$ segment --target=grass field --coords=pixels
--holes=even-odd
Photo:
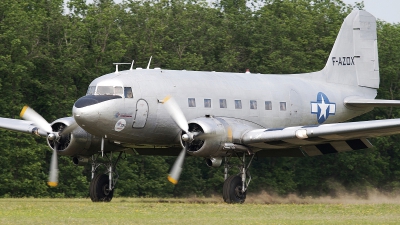
[[[115,198],[109,203],[93,203],[88,199],[36,199],[32,198],[12,199],[0,199],[0,224],[194,224],[209,224],[213,225],[232,224],[341,224],[400,224],[400,204],[392,203],[370,203],[366,202],[360,203],[310,203],[294,204],[280,203],[268,204],[250,203],[239,205],[229,205],[213,199],[183,199],[129,198]]]

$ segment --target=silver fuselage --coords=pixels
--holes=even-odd
[[[335,84],[324,81],[322,72],[292,75],[273,75],[234,73],[179,71],[156,69],[143,70],[139,69],[107,74],[92,81],[91,86],[95,86],[99,84],[119,84],[125,87],[132,87],[133,98],[121,98],[109,100],[81,108],[72,108],[75,119],[81,127],[93,135],[106,138],[126,146],[169,146],[179,144],[179,138],[180,130],[162,105],[162,100],[167,96],[174,97],[188,120],[209,115],[216,117],[228,117],[248,121],[254,124],[254,128],[276,128],[293,126],[318,124],[316,115],[311,112],[311,103],[315,101],[319,92],[325,93],[331,103],[336,103],[336,112],[327,119],[325,123],[333,123],[345,121],[371,110],[363,108],[348,108],[343,105],[344,99],[353,96],[373,99],[376,95],[375,89]],[[122,118],[125,122],[123,129],[116,129],[116,125]],[[194,98],[196,107],[189,107],[187,98]],[[204,99],[211,99],[211,108],[204,108]],[[257,109],[250,109],[250,100],[257,101]],[[220,99],[226,99],[227,108],[220,108]],[[241,100],[242,109],[235,109],[235,100]],[[271,101],[272,110],[265,110],[265,101]],[[280,103],[286,102],[286,110],[281,110]],[[140,125],[135,127],[135,123]]]

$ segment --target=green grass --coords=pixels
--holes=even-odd
[[[239,205],[228,205],[212,199],[165,199],[115,198],[109,203],[93,203],[88,199],[36,199],[32,198],[12,199],[0,199],[0,224],[131,224],[210,224],[214,225],[229,224],[341,224],[400,224],[400,204],[371,204],[367,203],[359,204],[343,204],[333,203],[323,204],[319,203],[303,204],[261,204],[251,203]]]

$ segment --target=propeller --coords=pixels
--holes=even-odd
[[[43,130],[48,133],[48,139],[54,142],[54,146],[50,164],[50,167],[48,183],[49,186],[54,187],[58,185],[58,171],[59,173],[58,167],[57,150],[59,146],[60,142],[61,135],[71,133],[74,129],[78,127],[78,124],[74,123],[67,127],[66,127],[59,132],[53,130],[50,124],[39,114],[31,108],[27,106],[24,106],[20,114],[23,119],[33,122],[38,128]]]
[[[49,176],[47,184],[52,187],[56,187],[58,184],[58,172],[59,174],[58,165],[58,160],[57,153],[58,143],[55,142],[54,147],[50,164],[50,167]]]
[[[73,130],[79,126],[76,122],[75,122],[70,125],[66,127],[62,126],[55,129],[58,129],[58,131],[53,131],[53,133],[49,134],[49,140],[54,142],[53,143],[54,147],[53,148],[53,152],[50,164],[50,169],[49,176],[48,185],[52,187],[56,187],[58,184],[58,172],[59,174],[58,165],[58,161],[57,152],[61,145],[61,150],[64,143],[63,138],[67,138],[65,136],[72,132]],[[52,139],[51,140],[50,136],[54,136],[56,138]]]
[[[178,157],[174,163],[172,168],[168,176],[168,180],[175,185],[178,183],[179,178],[182,171],[182,169],[186,153],[186,148],[183,148]]]
[[[50,124],[39,114],[28,106],[24,106],[19,116],[26,120],[31,121],[37,126],[48,133],[52,133],[52,129]]]
[[[61,131],[59,134],[60,136],[66,134],[70,133],[74,130],[79,126],[79,125],[75,122],[70,125],[66,127],[62,130]]]
[[[202,138],[201,135],[203,134],[196,132],[189,132],[189,126],[187,120],[179,106],[176,102],[171,96],[168,96],[163,99],[163,104],[170,115],[174,121],[179,127],[179,128],[185,132],[182,136],[182,140],[185,142],[190,143],[196,138]],[[188,145],[185,146],[180,153],[178,157],[174,163],[167,179],[172,183],[176,185],[178,182],[182,169],[187,149],[186,149]]]
[[[164,98],[163,103],[166,109],[177,125],[184,131],[188,134],[189,133],[188,129],[189,129],[187,120],[186,119],[178,104],[176,102],[171,96],[168,96]]]

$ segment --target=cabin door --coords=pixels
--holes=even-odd
[[[136,108],[136,112],[133,123],[133,128],[143,128],[146,124],[149,109],[148,104],[144,99],[140,99],[137,101]]]
[[[290,119],[291,125],[296,125],[300,123],[300,110],[301,100],[300,96],[295,90],[291,90],[290,93],[290,103],[289,107],[290,113]]]

